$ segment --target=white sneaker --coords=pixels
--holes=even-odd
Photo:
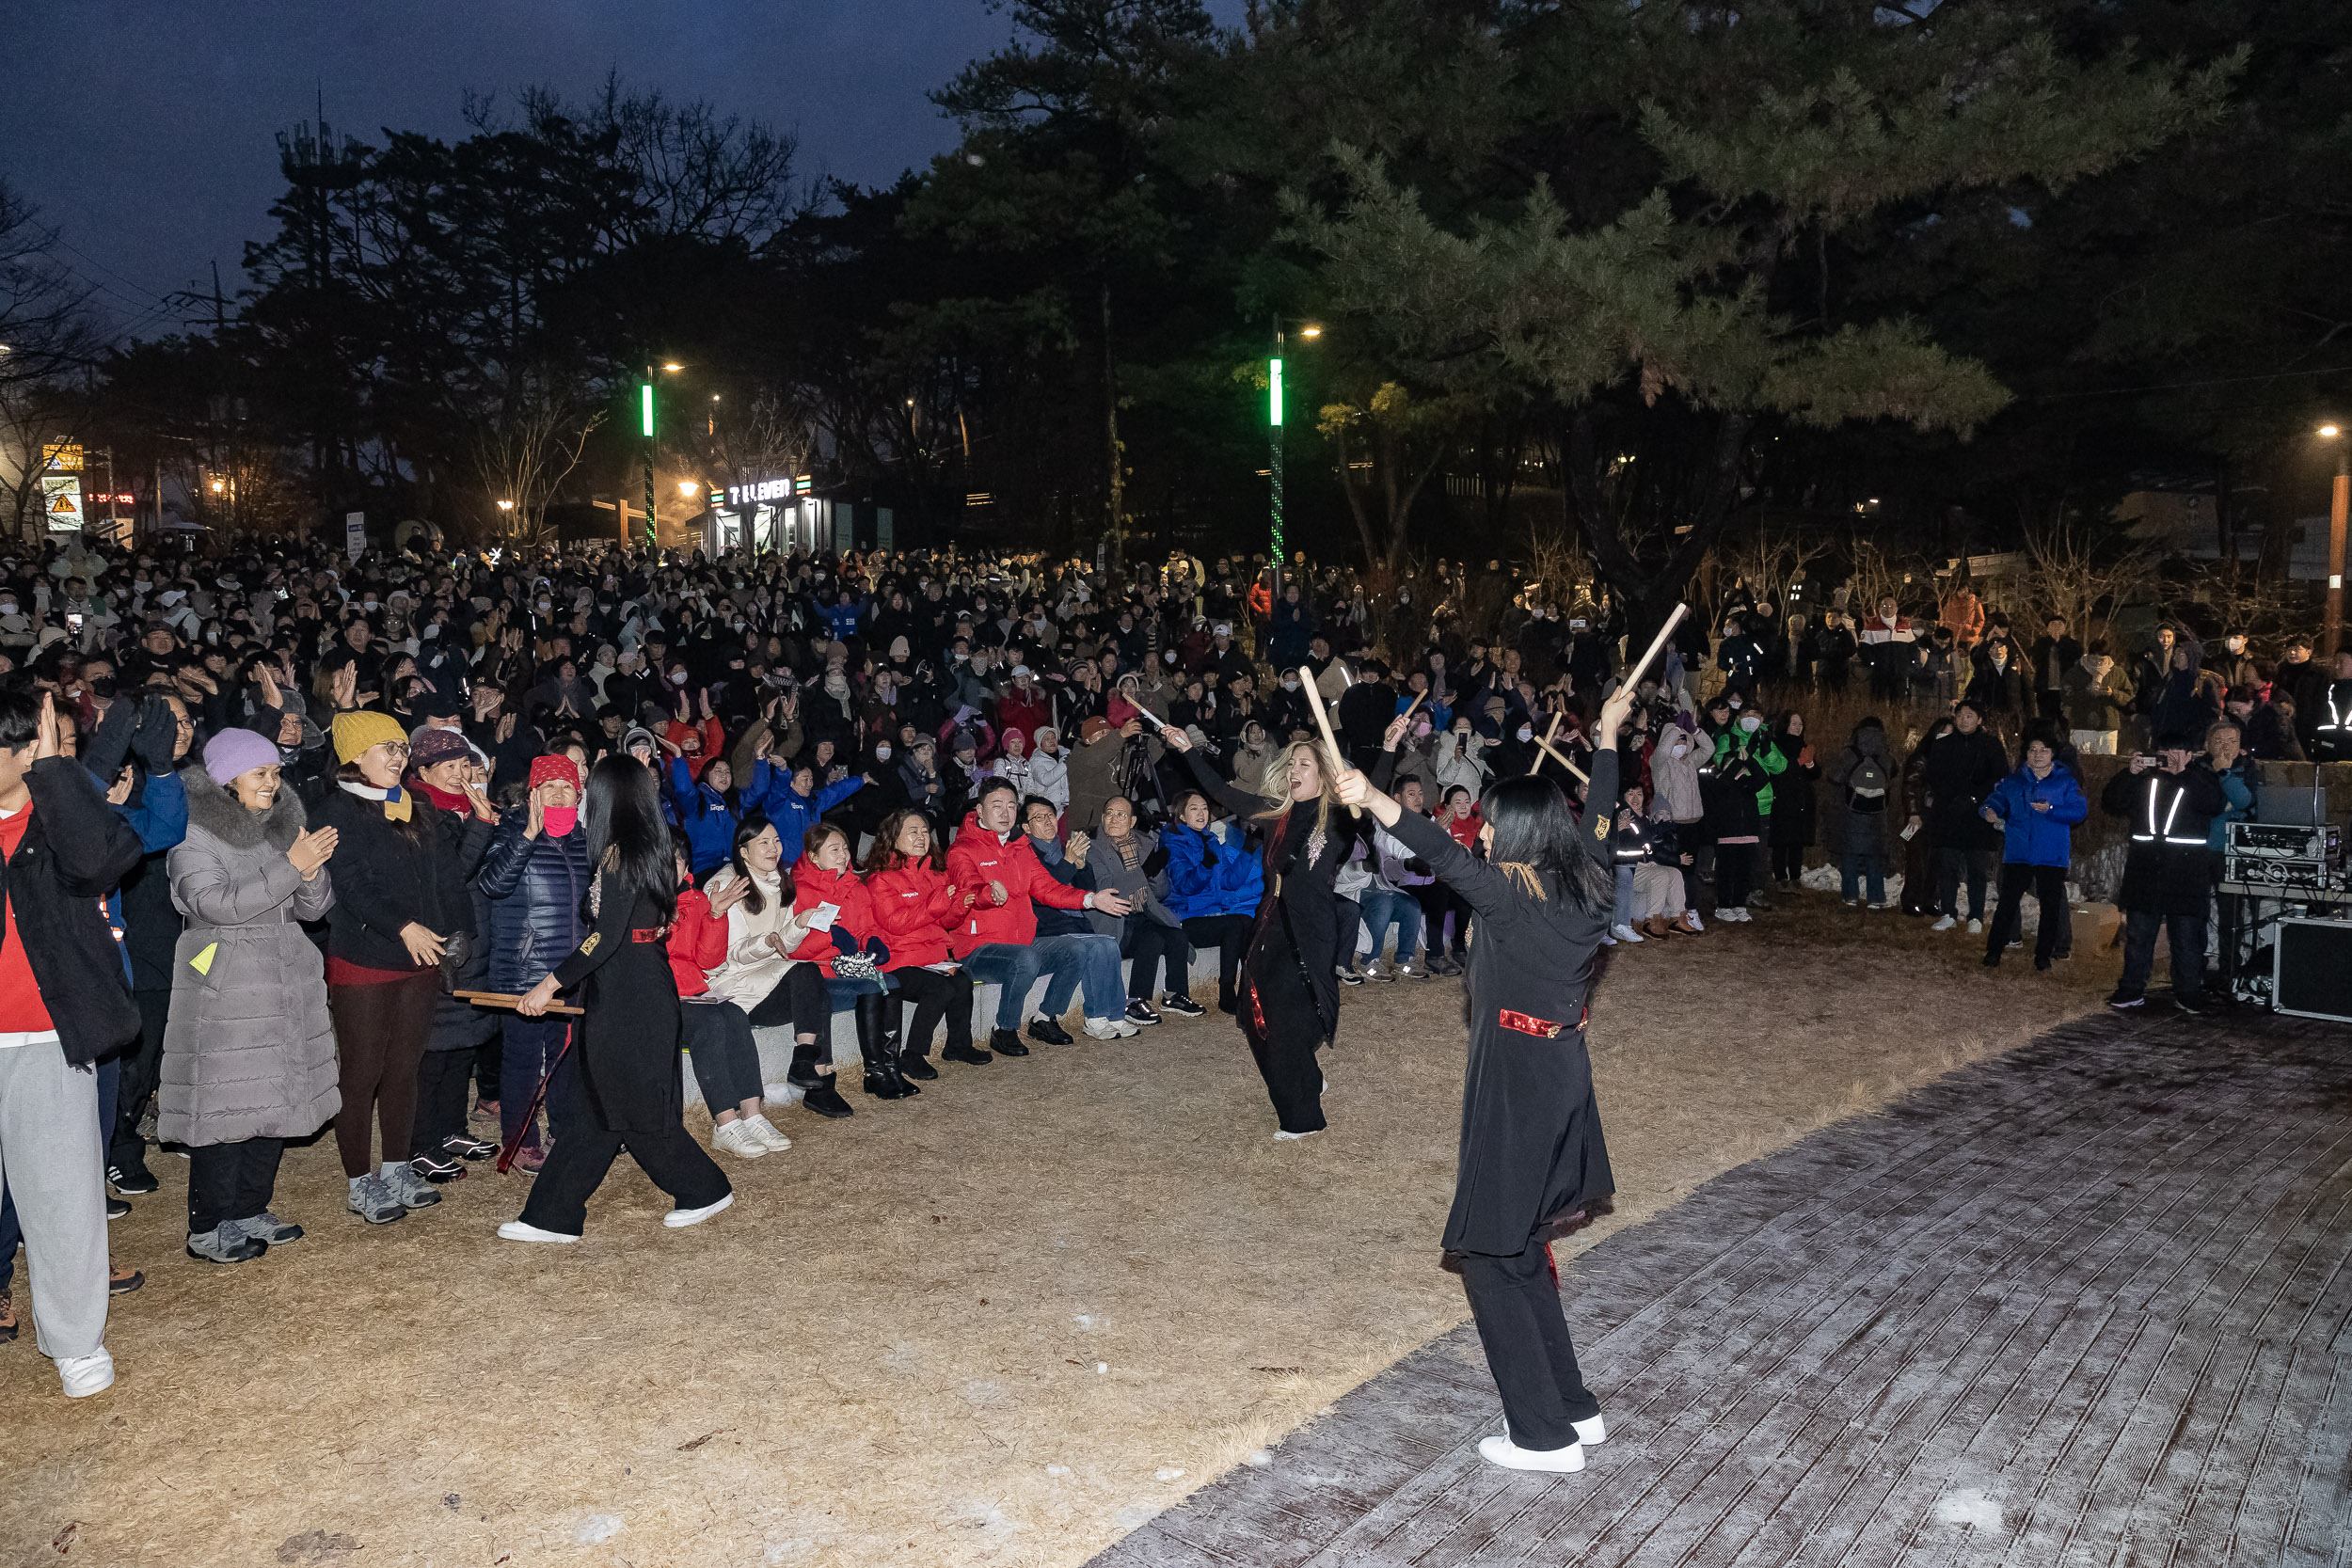
[[[1391,974],[1383,969],[1377,958],[1365,961],[1360,972],[1365,980],[1388,984],[1392,978]]]
[[[1958,923],[1954,916],[1946,913],[1933,923],[1930,928],[1932,932],[1941,932],[1949,930],[1955,927]]]
[[[1704,932],[1704,924],[1695,909],[1686,909],[1683,913],[1689,921],[1693,931]]]
[[[1844,907],[1851,908],[1859,908],[1861,900],[1854,898],[1845,898],[1841,900]]]
[[[766,1143],[749,1129],[745,1121],[739,1120],[714,1127],[712,1142],[714,1148],[746,1159],[762,1157],[770,1151]]]
[[[771,1152],[786,1152],[792,1147],[790,1139],[777,1129],[763,1113],[752,1116],[740,1123]]]
[[[1636,944],[1642,943],[1645,939],[1629,924],[1619,923],[1612,926],[1610,933],[1618,942]]]
[[[1968,932],[1973,935],[1981,935],[1983,927],[1981,918],[1971,918],[1967,924]]]
[[[496,1232],[501,1239],[522,1242],[568,1244],[578,1243],[580,1236],[547,1230],[517,1219],[502,1223]]]
[[[115,1365],[111,1354],[103,1346],[89,1355],[58,1359],[56,1363],[59,1372],[65,1396],[71,1399],[86,1398],[105,1390],[115,1383]]]
[[[730,1192],[713,1204],[691,1210],[674,1210],[663,1216],[663,1227],[670,1228],[681,1228],[698,1224],[730,1207],[734,1201],[734,1194]]]
[[[1083,1031],[1087,1036],[1099,1039],[1109,1039],[1132,1037],[1141,1033],[1138,1027],[1123,1019],[1097,1019],[1089,1017],[1083,1022]]]
[[[1279,1141],[1294,1141],[1318,1135],[1323,1130],[1301,1132],[1278,1131],[1274,1137]]]
[[[1574,1443],[1555,1450],[1542,1451],[1520,1449],[1505,1435],[1496,1434],[1482,1439],[1478,1447],[1483,1458],[1501,1466],[1519,1470],[1562,1473],[1577,1472],[1585,1468],[1581,1444]]]
[[[1752,911],[1744,906],[1728,911],[1728,918],[1739,923],[1752,923]]]
[[[1606,1432],[1603,1418],[1597,1415],[1593,1418],[1574,1422],[1573,1426],[1579,1445],[1587,1447],[1601,1445],[1606,1439]]]
[[[1714,911],[1714,917],[1721,922],[1733,923],[1740,919],[1745,911],[1719,906]]]
[[[779,1082],[763,1085],[763,1100],[782,1106],[797,1102],[803,1092],[798,1087],[787,1083]]]

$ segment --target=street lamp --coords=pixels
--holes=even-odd
[[[695,495],[702,487],[698,482],[687,480],[678,482],[676,487],[680,497],[691,497]]]
[[[2347,511],[2352,509],[2352,441],[2344,440],[2343,428],[2333,421],[2319,426],[2316,436],[2336,444],[2336,470],[2332,486],[2327,590],[2323,621],[2323,660],[2331,661],[2340,647],[2343,620],[2344,577],[2345,568]]]
[[[1287,556],[1285,541],[1284,414],[1282,350],[1284,346],[1283,317],[1279,312],[1272,316],[1273,353],[1268,361],[1270,454],[1270,530],[1275,576],[1273,591],[1279,594]],[[1315,325],[1300,325],[1299,335],[1308,341],[1321,337],[1323,329]]]

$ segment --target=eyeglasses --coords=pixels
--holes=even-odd
[[[389,756],[398,757],[405,757],[410,753],[410,748],[406,743],[399,742],[379,743],[380,748]]]

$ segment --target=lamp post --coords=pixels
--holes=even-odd
[[[2332,422],[2319,426],[2319,436],[2335,444],[2337,461],[2331,497],[2327,590],[2323,621],[2323,661],[2331,661],[2340,647],[2343,623],[2344,583],[2346,549],[2347,511],[2352,508],[2352,442],[2345,439],[2342,427]]]
[[[1284,318],[1279,312],[1272,316],[1273,352],[1269,358],[1270,503],[1270,532],[1274,571],[1273,593],[1279,595],[1287,557],[1285,534],[1284,417],[1283,354],[1285,343]],[[1321,327],[1310,325],[1300,326],[1300,337],[1311,340],[1321,336]]]

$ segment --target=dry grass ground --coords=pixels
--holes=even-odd
[[[792,1152],[730,1167],[740,1199],[714,1223],[678,1233],[659,1227],[665,1200],[625,1161],[593,1209],[588,1239],[567,1249],[499,1243],[492,1227],[518,1208],[523,1180],[476,1173],[436,1209],[375,1231],[345,1213],[331,1143],[290,1153],[278,1208],[311,1234],[253,1265],[224,1270],[181,1255],[184,1164],[159,1159],[166,1187],[113,1228],[117,1257],[149,1270],[147,1290],[118,1302],[108,1336],[121,1376],[108,1395],[69,1404],[27,1335],[0,1354],[0,1561],[122,1564],[1073,1564],[1462,1317],[1461,1292],[1433,1246],[1452,1187],[1462,1043],[1457,985],[1440,981],[1351,991],[1330,1071],[1331,1133],[1281,1145],[1239,1037],[1220,1016],[946,1075],[919,1100],[828,1125],[791,1112]],[[1578,1243],[1645,1217],[1731,1166],[2093,1006],[2115,971],[2085,918],[2074,962],[2044,976],[2019,961],[1986,974],[1976,943],[1814,895],[1741,927],[1617,954],[1593,1013],[1594,1059],[1620,1192],[1617,1210]]]

